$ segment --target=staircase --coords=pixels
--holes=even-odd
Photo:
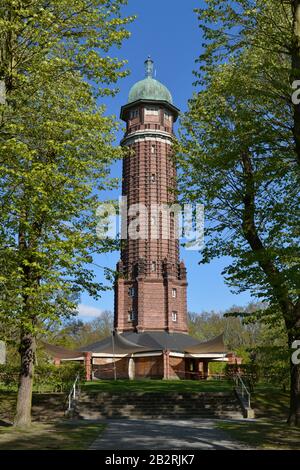
[[[239,402],[233,392],[208,392],[186,393],[131,393],[113,394],[112,393],[82,393],[76,405],[76,414],[79,419],[149,419],[177,419],[206,418],[234,418],[239,419],[243,417]]]
[[[38,421],[43,422],[59,420],[63,418],[65,414],[66,402],[66,395],[63,393],[45,393],[41,394],[33,394],[32,413],[32,417],[33,421]]]

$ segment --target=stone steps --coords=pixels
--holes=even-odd
[[[129,394],[87,393],[82,394],[77,404],[76,414],[78,418],[87,419],[123,418],[126,419],[156,419],[171,418],[176,419],[199,418],[242,418],[242,415],[239,403],[232,392],[211,393],[186,393],[182,394],[170,393],[159,394],[149,393]]]
[[[32,417],[33,421],[51,421],[58,420],[64,418],[65,414],[66,404],[66,394],[62,393],[50,393],[48,394],[45,393],[41,394],[33,394],[32,413]]]

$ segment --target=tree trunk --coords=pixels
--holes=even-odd
[[[22,332],[21,336],[19,352],[21,357],[21,366],[17,402],[17,407],[14,425],[19,427],[30,426],[31,421],[32,392],[35,360],[36,344],[34,336],[28,332]]]
[[[291,364],[291,380],[290,403],[290,409],[288,421],[288,424],[296,426],[300,426],[300,364]]]
[[[300,0],[293,0],[291,3],[291,10],[293,21],[293,30],[291,48],[291,83],[300,80]],[[293,104],[293,119],[294,123],[293,128],[294,141],[295,141],[296,158],[299,165],[300,165],[300,104]]]
[[[293,363],[291,359],[290,364],[290,377],[291,381],[290,396],[290,408],[288,420],[288,424],[292,426],[300,426],[300,364]],[[292,344],[295,339],[300,339],[300,335],[297,327],[297,334],[289,335],[289,345],[291,349]],[[295,350],[291,351],[294,352]]]
[[[245,188],[244,205],[243,222],[242,226],[245,238],[256,256],[256,260],[263,271],[266,274],[267,280],[272,289],[281,311],[289,338],[289,346],[291,347],[294,340],[300,338],[300,298],[295,304],[287,286],[285,275],[278,268],[274,258],[265,247],[257,229],[255,221],[256,206],[255,205],[255,179],[251,160],[248,153],[242,153],[242,160],[245,179]],[[300,364],[291,364],[291,381],[290,404],[290,411],[288,421],[289,425],[295,425],[300,426]],[[299,5],[299,29],[300,27],[300,0],[296,0]],[[299,120],[299,153],[300,151],[300,118]]]

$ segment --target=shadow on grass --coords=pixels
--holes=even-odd
[[[268,420],[262,422],[258,421],[222,422],[217,423],[217,427],[225,432],[232,438],[239,442],[248,444],[252,447],[256,447],[264,449],[281,450],[300,450],[300,428],[290,427],[286,423]]]
[[[271,418],[277,420],[286,420],[288,416],[289,406],[289,393],[285,392],[275,387],[267,386],[261,386],[256,389],[252,399],[252,404],[256,412],[256,418]]]
[[[31,450],[82,450],[87,449],[91,444],[103,431],[105,427],[104,422],[88,421],[68,421],[56,423],[34,423],[30,428],[22,429],[17,429],[12,427],[8,428],[0,428],[0,450],[22,450],[26,449]]]
[[[12,425],[12,423],[5,421],[0,419],[0,428],[3,427],[11,427]]]
[[[33,393],[32,414],[33,421],[40,421],[51,422],[55,420],[61,420],[64,416],[64,412],[66,408],[66,395],[63,393]],[[15,391],[6,391],[0,390],[0,420],[12,422],[14,418],[16,406],[17,394]]]

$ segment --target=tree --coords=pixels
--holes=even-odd
[[[208,0],[206,8],[197,10],[205,41],[203,53],[198,60],[201,68],[195,72],[200,90],[190,101],[189,110],[182,120],[182,131],[179,159],[183,169],[180,189],[188,201],[200,201],[204,203],[209,224],[206,229],[207,243],[203,251],[201,262],[208,262],[215,257],[231,255],[232,261],[223,273],[227,282],[237,291],[250,290],[254,296],[269,304],[264,314],[279,311],[287,332],[289,348],[300,336],[299,255],[299,194],[298,109],[291,101],[291,80],[300,76],[300,70],[297,64],[300,51],[298,37],[299,2],[261,1],[242,0],[236,2]],[[291,393],[289,423],[300,425],[300,365],[291,364]]]
[[[66,348],[77,349],[80,347],[88,345],[100,340],[111,335],[111,333],[113,326],[113,315],[111,311],[105,310],[98,317],[89,322],[84,322],[77,319],[72,319],[68,320],[62,325],[55,324],[54,327],[50,328],[46,335],[48,342],[66,347]]]
[[[120,10],[125,0],[51,0],[46,2],[41,0],[4,0],[0,10],[0,79],[4,80],[6,88],[6,103],[1,106],[0,138],[1,186],[0,190],[1,210],[1,272],[0,315],[18,328],[20,332],[19,348],[21,367],[15,424],[21,426],[30,425],[31,403],[37,334],[42,332],[45,324],[76,312],[76,298],[83,289],[97,299],[104,287],[95,281],[91,267],[94,253],[111,249],[113,241],[99,240],[96,235],[96,213],[100,192],[109,186],[109,164],[121,155],[119,149],[112,147],[113,135],[116,125],[113,118],[104,116],[104,107],[97,107],[96,97],[117,93],[111,86],[128,73],[122,69],[124,62],[108,57],[110,46],[120,45],[129,34],[124,27],[132,18],[122,18]]]
[[[258,303],[251,303],[243,307],[235,305],[225,311],[194,313],[189,312],[188,317],[189,333],[193,336],[197,337],[202,341],[206,341],[218,335],[224,333],[224,341],[230,351],[234,351],[237,355],[243,359],[243,365],[246,365],[245,372],[251,370],[256,379],[282,386],[284,391],[290,383],[289,372],[289,351],[286,331],[284,323],[279,313],[275,311],[271,314],[266,304]],[[226,369],[225,363],[216,365],[212,364],[214,369],[219,372]]]
[[[243,357],[249,359],[249,351],[257,345],[260,336],[261,326],[252,313],[259,308],[263,309],[266,307],[259,303],[251,303],[244,307],[233,306],[225,311],[211,312],[203,312],[199,314],[189,312],[188,317],[189,333],[193,336],[197,337],[202,341],[207,341],[223,333],[225,343],[229,349],[243,355]],[[248,321],[249,316],[253,321]],[[238,316],[235,312],[239,312]]]

